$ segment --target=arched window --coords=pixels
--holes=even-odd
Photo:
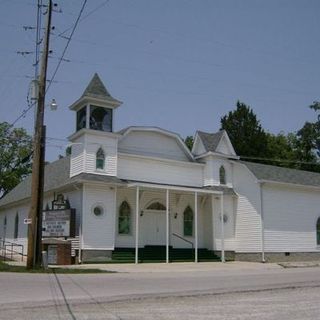
[[[219,170],[219,172],[220,184],[225,185],[226,183],[226,174],[224,166],[221,166]]]
[[[166,209],[166,207],[162,204],[159,202],[154,202],[150,204],[147,208],[147,210],[158,210],[165,211]]]
[[[98,169],[103,170],[105,165],[105,155],[103,150],[101,149],[103,148],[99,148],[96,154],[96,169]]]
[[[184,231],[184,236],[192,236],[193,234],[193,219],[194,215],[193,214],[193,210],[189,207],[191,206],[187,206],[185,210],[184,211],[183,215]]]
[[[130,234],[131,224],[131,210],[130,206],[127,201],[123,201],[120,206],[119,210],[118,223],[118,233],[121,234]]]
[[[19,224],[19,215],[20,214],[16,213],[14,225],[14,238],[16,239],[18,238]]]
[[[317,245],[319,245],[320,247],[320,216],[317,221],[317,227],[316,225],[317,235]]]

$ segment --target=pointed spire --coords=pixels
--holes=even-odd
[[[95,104],[97,101],[103,106],[114,109],[120,106],[122,102],[112,97],[101,80],[96,72],[80,98],[72,104],[69,108],[72,110],[78,111],[81,108],[86,104],[91,103]]]
[[[82,95],[82,97],[90,97],[102,99],[114,100],[114,99],[107,90],[97,73],[95,73],[89,84],[85,90]]]

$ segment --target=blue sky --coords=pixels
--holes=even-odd
[[[56,113],[46,109],[47,140],[47,160],[53,160],[63,153],[67,144],[66,137],[75,131],[75,115],[68,108],[82,93],[95,72],[99,74],[111,95],[124,102],[115,115],[115,130],[132,125],[158,126],[178,133],[183,137],[194,134],[197,129],[210,132],[219,130],[221,117],[234,108],[238,99],[252,107],[265,130],[274,133],[295,131],[302,127],[305,121],[315,119],[315,113],[307,107],[315,100],[320,99],[320,66],[319,62],[320,42],[319,23],[320,1],[316,0],[221,1],[213,0],[89,0],[65,56],[68,61],[63,62],[47,94],[47,103],[54,97],[60,106]],[[36,0],[0,0],[0,37],[1,41],[0,94],[2,101],[0,109],[0,121],[13,122],[28,105],[27,100],[29,84],[34,73],[34,55],[18,55],[16,51],[35,51],[35,35],[33,30],[24,31],[23,26],[36,26]],[[53,51],[49,60],[48,76],[49,80],[67,41],[57,35],[66,30],[68,36],[82,6],[83,0],[56,1],[62,13],[54,12],[52,22],[56,29],[52,32],[50,49]],[[15,125],[26,128],[32,134],[34,112],[32,110]]]

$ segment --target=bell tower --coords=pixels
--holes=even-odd
[[[69,108],[76,113],[76,124],[75,133],[68,138],[71,143],[71,156],[70,177],[83,173],[90,173],[116,176],[116,170],[117,146],[119,135],[113,132],[113,128],[114,112],[122,103],[111,96],[96,72],[80,98],[72,104]]]

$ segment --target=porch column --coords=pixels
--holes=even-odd
[[[223,194],[221,194],[220,199],[220,206],[221,214],[220,212],[221,228],[221,262],[225,263],[225,259],[224,242],[224,207]]]
[[[169,191],[167,188],[166,193],[166,263],[169,263]]]
[[[198,261],[198,194],[199,193],[195,192],[195,263],[199,262]]]
[[[138,259],[139,241],[139,187],[137,187],[136,190],[136,211],[135,236],[135,264],[138,264]]]

